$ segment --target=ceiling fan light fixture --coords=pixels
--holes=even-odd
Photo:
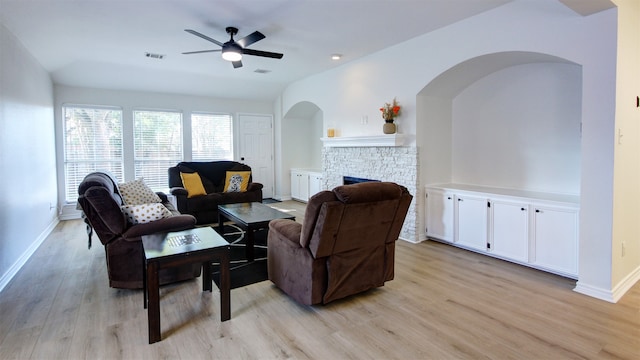
[[[236,61],[240,61],[242,58],[242,53],[235,49],[227,49],[222,51],[222,58],[225,60],[233,62]]]

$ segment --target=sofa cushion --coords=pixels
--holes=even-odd
[[[162,203],[160,197],[147,186],[144,182],[143,178],[140,178],[133,181],[128,182],[119,184],[119,188],[125,205],[136,205],[152,203]]]
[[[203,185],[201,178],[197,172],[191,173],[182,173],[181,171],[180,175],[184,186],[188,193],[187,197],[191,198],[195,196],[199,196],[206,195],[207,193]]]
[[[87,190],[92,187],[103,187],[107,189],[118,206],[122,205],[124,203],[117,186],[117,182],[113,176],[108,173],[104,172],[95,172],[88,174],[79,186],[78,190],[78,194],[82,197]]]
[[[250,166],[234,161],[213,161],[209,162],[180,162],[174,167],[169,168],[169,188],[184,187],[180,178],[179,173],[192,173],[197,172],[201,178],[202,182],[207,194],[224,192],[224,188],[227,171],[251,171]],[[249,181],[251,184],[251,177]]]
[[[130,224],[138,224],[147,223],[172,216],[172,214],[162,203],[147,203],[149,204],[131,205],[126,205],[122,206],[122,210]]]
[[[224,189],[224,192],[243,192],[247,191],[248,186],[251,175],[251,171],[227,171],[226,174]]]
[[[206,193],[209,194],[216,192],[216,185],[208,176],[206,172],[199,171],[194,169],[193,168],[182,163],[179,163],[176,167],[179,171],[179,173],[197,173],[200,177],[201,181]],[[177,185],[184,188],[184,183],[180,176],[179,180],[183,183]]]

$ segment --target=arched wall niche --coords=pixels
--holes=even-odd
[[[417,96],[417,144],[421,149],[420,176],[422,184],[456,183],[534,191],[580,195],[580,155],[582,104],[582,67],[574,62],[547,54],[527,52],[501,52],[479,56],[457,64],[441,74],[421,90]]]
[[[308,101],[303,101],[295,104],[285,113],[282,119],[282,168],[285,173],[282,178],[284,182],[288,182],[284,189],[290,189],[289,178],[288,173],[291,168],[305,168],[322,169],[322,144],[321,139],[323,135],[323,111],[315,104]]]

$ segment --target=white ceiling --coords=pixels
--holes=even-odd
[[[186,94],[240,99],[273,100],[287,84],[310,75],[324,71],[382,49],[507,3],[511,0],[214,0],[0,0],[0,20],[24,45],[51,75],[55,83],[73,86]],[[244,67],[237,69],[220,58],[220,52],[182,56],[181,52],[219,48],[183,30],[193,29],[221,42],[229,40],[225,30],[228,25],[240,28],[236,40],[258,29],[267,37],[249,47],[253,49],[285,53],[281,60],[249,56],[243,58]],[[145,56],[146,52],[166,55],[163,60],[152,59]],[[329,58],[332,53],[343,53],[343,59],[337,63]],[[265,74],[255,73],[256,69],[270,70]]]

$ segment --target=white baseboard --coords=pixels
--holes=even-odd
[[[629,274],[613,288],[613,297],[616,302],[632,287],[640,280],[640,267],[638,267]]]
[[[38,248],[51,233],[56,227],[60,220],[56,217],[47,227],[37,238],[31,245],[12,265],[7,272],[3,274],[0,278],[0,293],[4,289],[18,272],[35,252]]]
[[[609,302],[615,303],[612,292],[609,290],[597,287],[582,283],[578,281],[574,290],[576,292],[592,297]]]
[[[583,282],[578,281],[574,291],[586,295],[610,302],[615,303],[620,300],[628,290],[636,284],[640,279],[640,267],[638,267],[624,278],[615,286],[610,290],[597,287],[582,283]]]

